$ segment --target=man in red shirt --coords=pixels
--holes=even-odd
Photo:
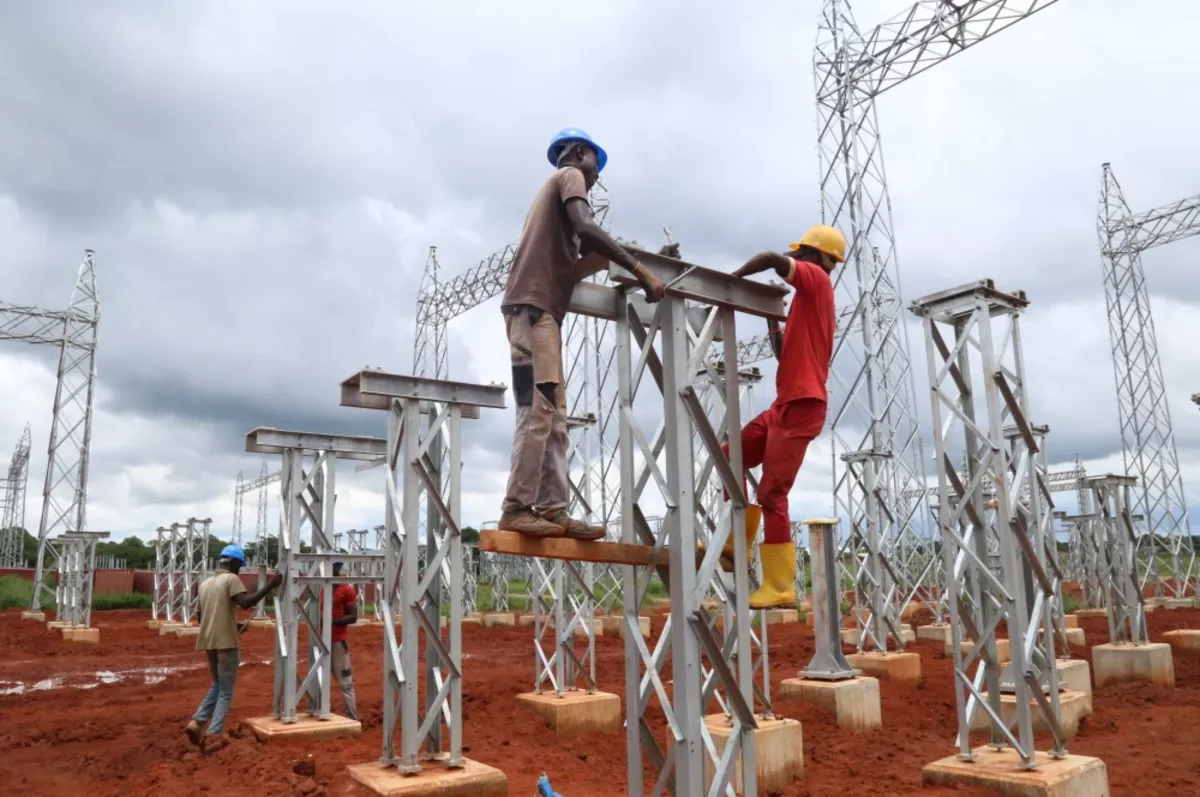
[[[352,584],[342,583],[335,586],[333,591],[332,624],[331,634],[332,646],[332,676],[338,683],[343,705],[343,715],[348,719],[357,720],[356,699],[346,629],[357,621],[357,592]],[[340,575],[344,563],[334,562],[333,573],[335,577]]]
[[[821,433],[826,417],[827,394],[826,385],[832,354],[836,320],[832,270],[845,260],[846,240],[837,229],[824,225],[813,226],[786,254],[767,252],[756,255],[733,273],[740,278],[772,269],[796,290],[782,332],[774,322],[770,326],[772,348],[779,363],[776,380],[776,397],[772,406],[741,429],[743,468],[763,467],[756,497],[764,519],[765,536],[759,552],[764,572],[763,585],[750,596],[749,603],[753,609],[795,605],[794,582],[796,559],[787,499],[810,442]],[[757,533],[757,512],[747,511],[747,536],[751,542]]]

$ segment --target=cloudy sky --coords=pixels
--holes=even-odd
[[[415,291],[429,246],[436,245],[444,274],[451,277],[516,238],[531,197],[547,174],[544,147],[558,127],[583,126],[606,145],[613,231],[657,246],[669,224],[689,260],[723,268],[791,240],[818,217],[818,195],[811,54],[819,2],[757,2],[731,13],[723,3],[613,2],[588,7],[528,0],[521,3],[396,3],[230,2],[72,4],[71,13],[39,3],[14,4],[0,30],[0,90],[7,120],[0,151],[0,300],[55,309],[66,306],[83,248],[96,250],[102,313],[88,524],[123,537],[194,515],[214,518],[214,533],[228,534],[235,474],[257,475],[263,459],[244,453],[244,432],[259,424],[301,430],[384,434],[382,414],[338,408],[337,383],[365,365],[411,371]],[[1200,164],[1187,156],[1197,139],[1200,5],[1188,0],[1067,0],[884,96],[878,102],[905,299],[983,277],[1029,292],[1033,303],[1024,325],[1035,420],[1051,425],[1050,455],[1060,465],[1081,454],[1093,473],[1122,469],[1095,223],[1101,163],[1110,160],[1135,211],[1198,192]],[[1200,389],[1200,368],[1190,348],[1200,336],[1200,283],[1192,272],[1200,244],[1189,241],[1151,252],[1145,259],[1188,500],[1200,508],[1200,412],[1187,398]],[[27,524],[36,528],[54,383],[55,352],[6,342],[0,345],[0,463],[29,421],[35,433]],[[471,424],[463,509],[468,524],[494,520],[507,472],[508,411]],[[449,332],[453,378],[509,382],[496,299],[456,319]],[[382,514],[381,472],[344,473],[338,507],[341,528],[374,525]],[[793,518],[829,510],[828,449],[817,448],[793,495]],[[863,29],[906,8],[903,0],[854,2]],[[928,416],[919,326],[911,328],[920,411]],[[755,394],[760,409],[772,398],[768,379]]]

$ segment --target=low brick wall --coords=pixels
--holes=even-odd
[[[109,570],[96,570],[93,590],[95,594],[118,594],[142,591],[135,589],[135,570]],[[16,575],[27,580],[32,580],[34,572],[32,568],[0,569],[0,576],[7,575]],[[57,573],[50,573],[51,583],[55,583]],[[152,593],[153,573],[149,582]]]

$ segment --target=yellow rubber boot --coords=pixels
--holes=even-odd
[[[762,518],[762,508],[758,505],[747,505],[744,512],[746,543],[748,560],[753,560],[753,547]],[[732,569],[735,554],[734,549],[734,541],[731,535],[722,550],[722,562]]]
[[[796,601],[794,582],[796,563],[795,543],[790,542],[773,544],[763,543],[758,547],[764,576],[762,586],[749,596],[749,605],[751,609],[781,608],[794,608]]]

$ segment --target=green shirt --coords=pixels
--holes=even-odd
[[[239,576],[227,571],[222,571],[206,579],[200,586],[198,592],[198,604],[200,615],[200,629],[196,643],[196,650],[211,650],[234,649],[239,648],[239,635],[237,631],[236,611],[237,607],[232,597],[247,591]]]

